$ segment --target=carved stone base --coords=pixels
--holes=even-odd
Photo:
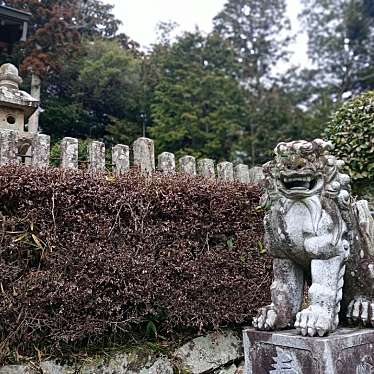
[[[374,373],[374,329],[364,329],[342,328],[325,338],[313,337],[304,337],[297,335],[296,330],[292,330],[276,332],[262,332],[250,328],[243,331],[245,360],[246,361],[245,374],[363,374],[369,374]]]

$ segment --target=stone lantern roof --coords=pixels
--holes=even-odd
[[[19,90],[19,86],[22,82],[22,80],[18,73],[18,69],[13,65],[8,63],[0,66],[0,106],[17,109],[23,111],[25,115],[26,120],[38,109],[39,101],[26,92]]]

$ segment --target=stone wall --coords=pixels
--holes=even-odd
[[[205,373],[226,374],[243,374],[244,370],[243,351],[241,334],[231,329],[219,332],[214,332],[194,339],[166,355],[158,355],[147,352],[141,348],[125,353],[117,353],[108,358],[94,358],[68,365],[49,360],[35,364],[23,365],[11,365],[0,368],[0,374],[165,374],[182,373],[201,374]]]

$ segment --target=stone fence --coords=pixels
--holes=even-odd
[[[250,168],[243,164],[234,165],[233,163],[224,161],[219,163],[215,166],[215,161],[207,158],[197,160],[192,156],[185,156],[179,159],[177,165],[174,153],[162,152],[157,158],[157,169],[156,166],[155,149],[153,140],[146,138],[138,138],[131,147],[120,144],[113,146],[111,152],[111,163],[106,163],[106,151],[104,142],[93,141],[89,144],[87,159],[88,169],[94,171],[102,171],[111,170],[114,175],[118,176],[126,172],[132,166],[138,167],[142,173],[150,173],[157,170],[165,174],[174,174],[177,170],[192,175],[199,175],[208,178],[215,178],[226,181],[238,181],[243,183],[258,182],[263,176],[261,167]],[[29,145],[28,156],[19,152],[22,141],[22,134],[15,130],[2,129],[0,133],[0,166],[12,163],[25,163],[34,167],[48,167],[50,163],[50,136],[42,134],[35,134]],[[78,139],[67,137],[61,140],[60,167],[66,169],[77,169],[79,164],[78,153]]]
[[[19,86],[22,81],[17,68],[11,64],[7,63],[0,66],[0,165],[5,165],[11,163],[23,163],[36,167],[46,167],[50,165],[50,136],[37,133],[37,126],[30,126],[30,122],[35,122],[32,117],[37,115],[39,100],[20,90]],[[132,166],[138,167],[142,173],[150,173],[156,170],[155,150],[153,140],[146,138],[138,138],[131,147],[119,144],[112,148],[111,156],[111,162],[106,163],[106,157],[105,144],[94,140],[88,147],[88,169],[94,171],[110,171],[115,175],[120,175],[124,173]],[[166,174],[174,174],[176,170],[193,175],[199,175],[209,178],[217,178],[221,180],[231,181],[236,180],[244,183],[255,182],[262,178],[262,168],[255,168],[249,170],[248,166],[241,164],[235,166],[229,162],[219,162],[215,168],[215,160],[207,159],[196,160],[193,156],[185,156],[180,159],[177,167],[175,156],[167,151],[158,156],[157,170]],[[61,141],[61,152],[60,167],[66,169],[77,169],[79,164],[78,153],[78,139],[67,137]],[[29,126],[25,125],[28,119]]]

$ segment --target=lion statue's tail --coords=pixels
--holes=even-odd
[[[346,317],[350,323],[368,325],[374,327],[374,286],[373,288],[374,279],[374,220],[371,214],[367,200],[359,200],[352,204],[354,216],[359,233],[356,241],[357,249],[353,252],[356,258],[352,258],[354,265],[353,269],[359,270],[355,272],[348,271],[346,275],[348,301],[347,299],[348,306],[346,310]]]
[[[367,200],[361,200],[354,203],[355,213],[359,227],[362,237],[362,241],[364,246],[364,250],[368,256],[374,256],[374,220],[371,214]]]

